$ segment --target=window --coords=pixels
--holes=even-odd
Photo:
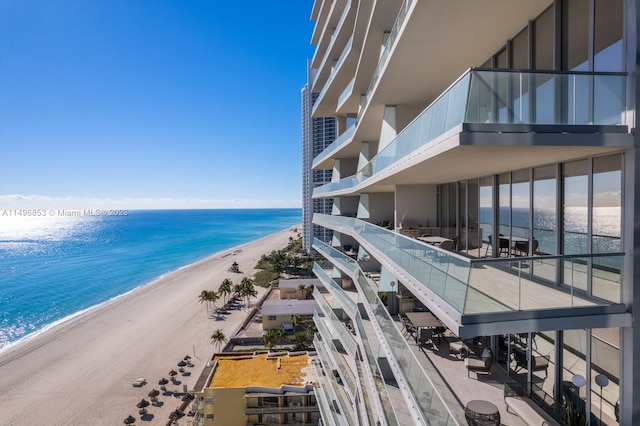
[[[529,51],[528,47],[529,43],[529,32],[527,27],[517,35],[512,41],[512,67],[516,69],[529,69]]]
[[[553,48],[554,26],[554,12],[553,7],[549,7],[546,11],[541,14],[534,22],[534,69],[553,70]]]
[[[268,316],[268,320],[270,321],[274,321],[276,320],[276,316]]]
[[[624,66],[622,46],[623,12],[623,7],[622,0],[595,0],[594,56],[594,71],[606,71],[617,72],[624,70]]]
[[[207,405],[213,404],[213,397],[207,397],[205,400],[205,404],[209,404]]]
[[[209,421],[213,421],[214,419],[214,414],[206,414],[206,420]]]
[[[565,29],[566,39],[564,44],[566,47],[565,57],[563,63],[566,70],[588,71],[588,61],[589,57],[588,52],[589,14],[589,2],[582,0],[568,0],[566,3],[567,14],[566,31]]]

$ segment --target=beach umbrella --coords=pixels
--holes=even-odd
[[[182,416],[182,413],[180,411],[176,410],[169,414],[169,419],[174,420],[174,421],[178,419]]]
[[[148,396],[153,400],[157,399],[158,396],[160,392],[154,388],[153,390],[148,393]]]
[[[159,380],[158,384],[160,385],[164,385],[168,384],[168,380],[167,379],[163,377],[161,380]]]
[[[192,358],[188,355],[187,354],[184,358],[185,361],[187,361],[191,359]]]
[[[184,367],[188,364],[184,361],[182,360],[178,362],[177,365],[177,366],[182,367]]]
[[[136,419],[132,416],[130,415],[124,420],[124,424],[130,425],[131,424],[135,423]]]
[[[144,399],[142,399],[137,405],[138,408],[144,408],[150,405],[148,401]]]
[[[176,377],[175,377],[178,373],[174,370],[172,369],[169,373],[169,374],[171,378],[171,380],[175,380]]]

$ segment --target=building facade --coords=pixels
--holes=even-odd
[[[214,425],[232,426],[257,425],[317,425],[320,420],[320,413],[315,399],[314,388],[316,371],[314,365],[314,357],[303,353],[251,353],[247,354],[229,353],[222,353],[214,356],[211,362],[213,366],[204,387],[196,391],[193,406],[195,412],[193,424],[199,426]]]
[[[640,158],[635,131],[639,96],[637,80],[640,3],[630,0],[494,0],[478,2],[434,0],[315,0],[312,9],[314,53],[308,91],[319,94],[310,111],[312,117],[336,116],[337,140],[311,159],[311,169],[332,172],[331,182],[313,189],[313,200],[332,200],[331,213],[313,215],[313,223],[334,233],[330,242],[314,240],[312,247],[328,261],[313,269],[331,295],[314,292],[318,302],[316,346],[323,370],[318,398],[325,424],[464,424],[469,402],[481,396],[496,405],[504,424],[523,424],[524,413],[507,412],[500,383],[521,383],[527,404],[562,423],[575,407],[589,424],[640,424],[640,337],[633,311],[640,301],[640,226]],[[490,377],[496,384],[486,387],[461,363],[451,366],[456,341],[465,347],[464,354],[491,354]],[[406,312],[430,312],[442,325],[433,329],[444,339],[428,339],[413,335],[404,321]]]
[[[303,248],[309,253],[314,237],[328,243],[332,237],[332,230],[313,224],[312,220],[314,211],[321,214],[330,214],[333,204],[331,199],[312,199],[312,193],[315,187],[320,186],[331,181],[332,170],[312,170],[311,164],[314,157],[318,155],[335,140],[337,131],[335,117],[312,117],[311,112],[318,95],[317,93],[311,93],[308,82],[301,91],[303,173]],[[313,80],[313,72],[308,66],[308,81]]]

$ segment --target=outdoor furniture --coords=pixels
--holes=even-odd
[[[455,252],[455,247],[456,245],[454,240],[448,239],[441,243],[439,247],[444,250],[453,252],[454,250]]]
[[[511,412],[518,416],[525,424],[532,426],[543,426],[558,425],[558,422],[553,419],[552,416],[547,413],[532,400],[524,395],[524,390],[521,384],[516,382],[506,382],[504,386],[504,400],[507,408],[507,412]]]
[[[496,405],[488,401],[480,400],[473,400],[468,402],[465,408],[465,417],[469,426],[478,426],[493,425],[500,426],[500,412]]]
[[[539,245],[539,240],[534,239],[530,242],[529,240],[523,241],[514,241],[514,251],[517,251],[520,255],[525,256],[529,256],[529,246],[531,242],[531,253],[534,254],[536,253]]]
[[[422,236],[417,238],[418,240],[426,243],[432,245],[439,245],[445,241],[448,241],[449,239],[444,237],[438,236],[432,236],[424,235]]]
[[[545,375],[545,379],[548,375],[548,369],[550,361],[550,356],[534,355],[532,353],[531,362],[531,372],[540,371],[544,371]],[[517,346],[512,346],[512,352],[513,360],[515,361],[516,365],[515,371],[517,372],[522,369],[528,369],[527,357],[526,352],[524,349]]]
[[[490,348],[485,348],[482,354],[481,359],[471,358],[465,358],[465,366],[468,372],[468,377],[470,377],[470,372],[473,371],[477,374],[481,373],[485,373],[490,374],[490,369],[493,363],[494,359],[493,353]]]
[[[470,351],[467,345],[462,341],[455,341],[453,342],[449,342],[449,352],[450,354],[463,359],[467,357]]]

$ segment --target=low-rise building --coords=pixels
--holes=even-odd
[[[213,367],[204,387],[197,392],[193,407],[196,413],[192,424],[202,426],[266,425],[270,424],[293,425],[318,424],[320,417],[319,409],[315,398],[314,385],[317,380],[315,365],[315,354],[301,352],[299,353],[256,353],[248,354],[226,353],[217,354],[212,358]]]

